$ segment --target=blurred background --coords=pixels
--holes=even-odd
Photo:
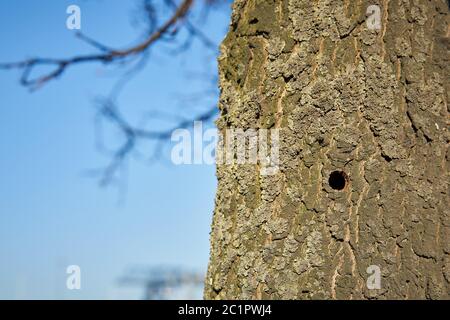
[[[115,182],[99,187],[99,179],[91,170],[105,167],[111,158],[99,149],[99,125],[96,121],[95,101],[100,97],[108,95],[124,70],[99,64],[87,64],[70,67],[62,77],[33,92],[19,84],[20,70],[0,71],[0,299],[148,299],[201,298],[203,276],[206,271],[209,253],[209,235],[216,186],[215,169],[212,165],[175,165],[163,159],[149,164],[145,157],[155,149],[153,144],[139,145],[140,156],[131,157],[123,166]],[[121,48],[137,42],[145,35],[145,21],[142,17],[141,0],[125,1],[116,0],[100,1],[34,1],[0,1],[0,62],[10,62],[36,56],[61,58],[95,51],[92,47],[76,38],[73,30],[66,29],[67,7],[74,4],[81,8],[81,32],[113,47]],[[147,66],[129,82],[117,100],[129,121],[140,121],[149,110],[163,110],[177,114],[193,115],[214,105],[217,100],[217,51],[208,49],[194,40],[189,49],[177,54],[163,44],[151,49]],[[219,44],[227,30],[230,14],[229,4],[205,12],[200,4],[193,13],[206,34],[214,43]],[[66,268],[75,264],[81,269],[81,290],[68,290]],[[114,146],[121,137],[117,132],[105,129],[101,143]],[[161,152],[170,154],[170,142]]]

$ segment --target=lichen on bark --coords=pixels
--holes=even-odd
[[[258,165],[217,165],[218,187],[211,236],[211,254],[205,286],[206,299],[387,299],[441,299],[450,297],[450,218],[448,189],[449,143],[448,119],[449,103],[449,10],[445,0],[392,0],[235,0],[229,33],[223,43],[219,60],[221,95],[219,105],[221,114],[217,124],[221,132],[228,128],[280,129],[280,172],[271,176],[260,175]],[[381,7],[381,30],[369,30],[366,24],[366,9],[370,4]],[[366,285],[369,265],[379,266],[382,276],[380,289],[369,289]],[[329,184],[329,174],[340,169],[349,177],[344,190],[334,190]]]

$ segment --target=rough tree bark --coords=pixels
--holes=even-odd
[[[221,46],[220,79],[221,90],[219,130],[230,128],[280,128],[280,170],[276,175],[262,176],[257,165],[217,165],[218,187],[211,237],[211,255],[206,282],[205,299],[283,299],[450,298],[450,263],[448,174],[449,156],[447,148],[450,136],[448,129],[449,83],[449,10],[446,0],[235,0],[230,31]],[[378,5],[381,10],[381,30],[370,30],[366,23],[366,9],[371,5]],[[367,267],[377,265],[381,272],[381,289],[369,289],[366,284],[368,278]],[[339,171],[346,185],[341,191],[330,187],[330,173]]]

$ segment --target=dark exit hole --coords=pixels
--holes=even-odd
[[[330,174],[329,179],[329,184],[332,189],[337,190],[343,190],[346,186],[348,182],[348,177],[346,173],[342,171],[334,171]]]

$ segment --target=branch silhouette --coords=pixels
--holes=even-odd
[[[57,78],[63,74],[69,67],[77,64],[93,62],[98,62],[106,64],[124,60],[126,58],[134,56],[145,51],[154,43],[166,34],[170,32],[173,27],[187,15],[193,4],[194,0],[184,0],[180,6],[176,9],[174,13],[164,24],[151,34],[147,39],[135,46],[121,50],[112,49],[80,33],[76,34],[80,39],[88,43],[102,52],[97,54],[80,55],[69,58],[62,59],[42,58],[33,58],[22,61],[10,63],[0,63],[0,69],[21,69],[23,72],[20,80],[21,84],[33,90],[38,89],[48,82]],[[32,70],[41,65],[51,65],[56,66],[54,70],[44,74],[35,78],[30,77]]]
[[[160,41],[164,42],[172,40],[176,37],[180,30],[184,29],[187,33],[186,40],[170,52],[174,55],[187,51],[191,45],[193,39],[198,39],[202,45],[215,53],[218,51],[218,44],[208,38],[202,30],[189,20],[189,13],[193,10],[194,0],[184,0],[178,5],[172,0],[164,0],[160,2],[172,11],[159,27],[157,21],[158,15],[153,0],[143,0],[143,11],[146,16],[148,27],[148,35],[136,45],[123,49],[115,49],[89,37],[81,32],[76,33],[77,38],[86,43],[98,51],[97,53],[78,55],[61,59],[41,57],[26,59],[18,62],[6,63],[0,63],[0,68],[5,70],[16,69],[21,71],[20,84],[32,91],[40,89],[50,82],[59,78],[72,66],[88,63],[100,63],[106,65],[117,63],[127,63],[138,58],[138,62],[134,65],[123,75],[112,89],[110,96],[100,101],[97,116],[107,121],[117,127],[124,138],[124,142],[116,149],[110,153],[111,159],[104,169],[96,170],[96,175],[100,176],[100,186],[106,186],[110,184],[123,164],[135,150],[137,143],[142,140],[159,141],[154,151],[152,159],[156,159],[160,156],[162,142],[169,141],[173,130],[180,128],[188,128],[195,121],[210,121],[218,112],[217,106],[212,106],[205,111],[199,113],[188,119],[174,117],[170,120],[173,125],[168,130],[152,130],[145,127],[135,126],[129,123],[119,111],[117,97],[123,88],[137,72],[143,69],[148,60],[149,50],[155,43]],[[39,66],[49,66],[52,70],[33,77],[33,73]],[[225,0],[204,0],[207,11],[212,5]],[[157,119],[161,114],[153,114],[153,119]],[[168,121],[168,117],[160,117],[161,121]]]

